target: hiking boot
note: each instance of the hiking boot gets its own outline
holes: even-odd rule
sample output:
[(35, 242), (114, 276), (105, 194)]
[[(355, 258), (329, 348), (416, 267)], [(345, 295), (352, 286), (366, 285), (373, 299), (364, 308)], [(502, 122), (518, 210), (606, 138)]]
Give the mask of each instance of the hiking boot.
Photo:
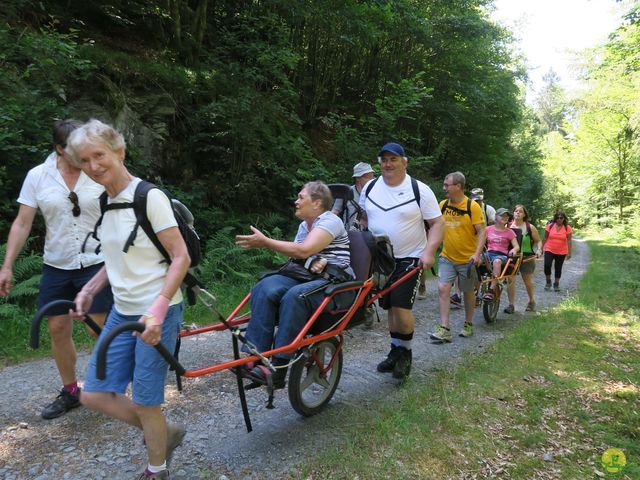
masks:
[(393, 378), (399, 379), (401, 380), (405, 378), (409, 375), (411, 369), (412, 359), (412, 350), (407, 349), (401, 346), (396, 348), (399, 352), (396, 362), (393, 368), (393, 372), (392, 374)]
[(555, 292), (560, 292), (560, 288), (558, 283), (554, 283), (553, 286), (554, 293)]
[(509, 304), (503, 311), (508, 314), (513, 314), (515, 310), (515, 308), (513, 304)]
[(530, 312), (535, 312), (535, 302), (529, 302), (526, 307), (525, 310), (525, 311)]
[(175, 423), (167, 422), (167, 435), (166, 458), (165, 456), (167, 467), (171, 460), (174, 451), (182, 442), (186, 434), (186, 427), (183, 425)]
[(81, 404), (79, 398), (80, 391), (78, 388), (78, 395), (73, 395), (63, 388), (60, 393), (53, 402), (45, 407), (42, 412), (41, 415), (43, 419), (54, 419), (64, 414), (70, 410), (79, 407)]
[(440, 325), (437, 325), (435, 330), (436, 331), (430, 334), (430, 339), (438, 341), (442, 343), (446, 342), (449, 343), (452, 341), (452, 336), (451, 331), (447, 329)]
[(389, 353), (385, 359), (377, 365), (377, 371), (382, 373), (386, 373), (394, 371), (394, 368), (399, 357), (401, 353), (400, 350), (402, 347), (392, 345)]
[(417, 298), (421, 300), (426, 299), (426, 287), (424, 284), (420, 284), (418, 289), (418, 293)]
[(552, 287), (552, 285), (550, 281), (548, 282), (546, 282), (544, 289), (546, 291), (550, 291)]
[(465, 322), (462, 330), (459, 334), (460, 337), (464, 337), (467, 338), (473, 336), (473, 325), (466, 322)]
[(450, 304), (456, 306), (461, 306), (462, 304), (462, 300), (460, 296), (456, 293), (454, 293), (454, 294), (450, 296)]
[(149, 479), (164, 480), (170, 480), (170, 477), (168, 469), (167, 471), (166, 469), (160, 472), (153, 474), (149, 472), (145, 469), (140, 475), (136, 477), (136, 480), (145, 480)]

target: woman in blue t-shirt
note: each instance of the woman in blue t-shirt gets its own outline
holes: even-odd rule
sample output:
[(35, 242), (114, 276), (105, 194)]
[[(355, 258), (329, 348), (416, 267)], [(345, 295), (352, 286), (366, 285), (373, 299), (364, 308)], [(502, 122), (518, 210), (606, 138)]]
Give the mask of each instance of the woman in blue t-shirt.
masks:
[[(313, 273), (320, 274), (327, 269), (328, 264), (338, 267), (350, 277), (354, 277), (350, 264), (349, 238), (341, 219), (330, 211), (333, 204), (333, 199), (329, 189), (323, 182), (315, 181), (304, 185), (295, 202), (295, 215), (301, 222), (296, 236), (293, 242), (269, 238), (256, 228), (251, 225), (252, 235), (236, 235), (236, 244), (244, 248), (268, 248), (296, 260), (306, 260), (313, 256), (317, 257), (308, 268)], [(304, 326), (311, 314), (323, 299), (323, 292), (303, 298), (299, 296), (328, 282), (323, 278), (304, 282), (279, 273), (264, 278), (251, 289), (251, 319), (246, 330), (246, 338), (261, 352), (289, 345)], [(283, 388), (288, 364), (292, 354), (281, 352), (274, 355), (272, 363), (277, 368), (273, 378), (274, 388)], [(257, 376), (264, 377), (261, 369), (256, 368), (253, 373)], [(353, 297), (353, 292), (348, 292), (341, 295)]]

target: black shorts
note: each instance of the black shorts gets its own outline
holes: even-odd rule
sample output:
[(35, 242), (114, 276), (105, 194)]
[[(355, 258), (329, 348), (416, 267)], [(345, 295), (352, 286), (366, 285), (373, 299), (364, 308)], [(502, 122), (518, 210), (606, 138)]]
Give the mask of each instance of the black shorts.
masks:
[[(66, 270), (60, 269), (44, 264), (40, 285), (38, 300), (38, 309), (55, 300), (65, 300), (74, 301), (77, 294), (88, 281), (105, 265), (102, 263), (73, 270)], [(108, 313), (113, 303), (113, 298), (111, 288), (107, 284), (94, 298), (89, 313)], [(65, 315), (70, 311), (68, 307), (58, 307), (48, 310), (48, 315)]]
[[(403, 282), (383, 296), (379, 298), (378, 303), (384, 310), (388, 310), (393, 307), (403, 308), (411, 310), (413, 305), (418, 288), (419, 282), (422, 272), (412, 276)], [(396, 259), (396, 266), (388, 285), (390, 285), (401, 277), (412, 268), (418, 265), (420, 259), (411, 257)]]

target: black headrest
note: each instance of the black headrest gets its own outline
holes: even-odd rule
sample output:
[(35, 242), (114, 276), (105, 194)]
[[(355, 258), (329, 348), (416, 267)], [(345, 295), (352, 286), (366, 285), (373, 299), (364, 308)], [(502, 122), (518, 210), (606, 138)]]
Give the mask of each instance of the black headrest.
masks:
[(347, 201), (354, 199), (352, 190), (349, 185), (345, 184), (329, 184), (328, 186), (334, 199), (341, 199)]

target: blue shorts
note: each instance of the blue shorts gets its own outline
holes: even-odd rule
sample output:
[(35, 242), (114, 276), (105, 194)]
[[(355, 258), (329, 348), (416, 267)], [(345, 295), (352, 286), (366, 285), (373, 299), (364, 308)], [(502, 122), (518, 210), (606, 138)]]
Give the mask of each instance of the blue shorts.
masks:
[(470, 263), (466, 263), (460, 264), (451, 262), (450, 260), (442, 256), (439, 257), (438, 271), (439, 283), (445, 283), (452, 284), (458, 277), (458, 285), (461, 292), (472, 292), (477, 284), (477, 268)]
[[(507, 255), (500, 253), (492, 251), (488, 251), (484, 253), (484, 255), (492, 265), (494, 261), (495, 260), (499, 259), (502, 263), (503, 268), (507, 261)], [(496, 271), (496, 275), (497, 277), (497, 273)]]
[[(132, 383), (132, 399), (135, 404), (146, 406), (160, 406), (164, 401), (164, 390), (168, 368), (168, 365), (154, 347), (145, 343), (131, 332), (124, 332), (113, 340), (107, 352), (106, 378), (102, 380), (97, 379), (96, 375), (97, 355), (98, 347), (107, 332), (124, 322), (137, 322), (141, 315), (121, 315), (114, 307), (110, 312), (103, 331), (98, 340), (93, 352), (87, 369), (85, 382), (83, 388), (87, 392), (104, 392), (124, 394), (129, 384)], [(184, 306), (182, 302), (170, 307), (163, 323), (161, 341), (168, 351), (173, 353), (181, 326)]]
[[(74, 270), (64, 270), (44, 264), (40, 284), (38, 298), (38, 310), (45, 305), (56, 300), (65, 300), (74, 301), (77, 294), (88, 281), (105, 265), (102, 263)], [(113, 303), (112, 292), (110, 286), (107, 286), (95, 296), (91, 307), (89, 313), (105, 313), (109, 312)], [(68, 313), (69, 308), (60, 307), (54, 308), (47, 312), (47, 315), (64, 315)]]

